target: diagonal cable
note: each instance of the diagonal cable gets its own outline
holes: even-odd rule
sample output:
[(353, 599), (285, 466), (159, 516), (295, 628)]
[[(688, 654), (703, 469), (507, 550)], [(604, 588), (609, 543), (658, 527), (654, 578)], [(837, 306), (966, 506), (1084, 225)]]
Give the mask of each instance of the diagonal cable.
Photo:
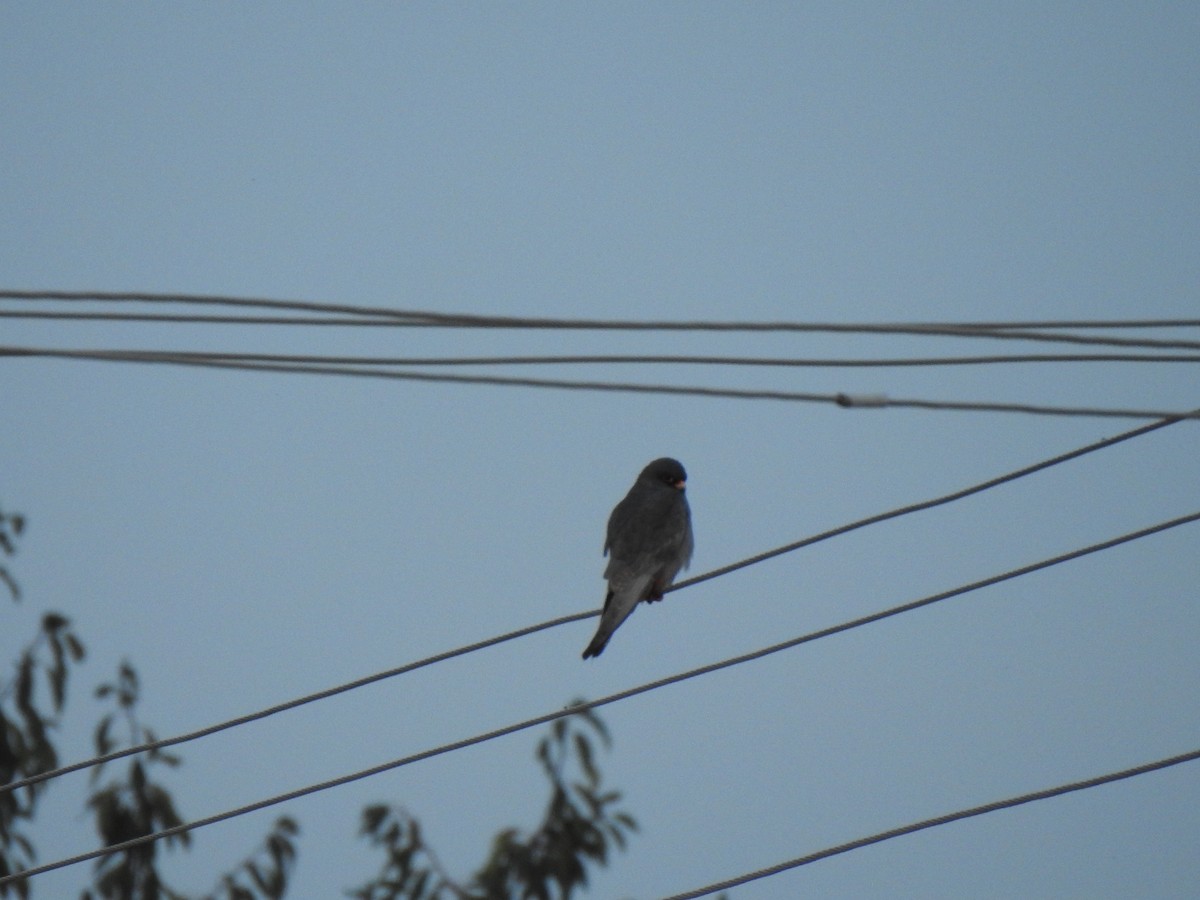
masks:
[[(187, 733), (126, 748), (57, 768), (0, 786), (0, 795), (64, 775), (140, 753), (175, 746), (271, 716), (424, 667), (545, 630), (598, 615), (599, 610), (589, 610), (556, 618), (447, 651)], [(820, 533), (676, 583), (663, 592), (670, 593), (811, 545), (878, 523), (953, 502), (1069, 461), (1150, 433), (1182, 421), (1176, 417), (1139, 427), (950, 493), (870, 516)]]
[(692, 900), (805, 865), (895, 838), (969, 818), (1107, 784), (1157, 771), (1199, 759), (1199, 749), (1115, 772), (953, 812), (854, 840), (733, 878), (665, 898), (665, 900)]
[(548, 723), (585, 710), (598, 708), (697, 677), (766, 657), (785, 650), (921, 608), (942, 601), (1111, 548), (1186, 524), (1200, 520), (1200, 512), (1195, 512), (948, 590), (747, 653), (669, 676), (593, 700), (575, 704), (513, 724), (436, 747), (366, 769), (324, 781), (216, 814), (102, 848), (27, 869), (20, 873), (0, 878), (0, 885), (115, 853), (127, 851), (146, 844), (344, 785), (424, 760), (479, 744)]

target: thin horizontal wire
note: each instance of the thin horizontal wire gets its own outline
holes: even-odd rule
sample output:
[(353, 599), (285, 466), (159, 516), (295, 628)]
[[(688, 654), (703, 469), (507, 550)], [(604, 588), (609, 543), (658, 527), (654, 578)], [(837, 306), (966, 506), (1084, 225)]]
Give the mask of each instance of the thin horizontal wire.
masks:
[(1200, 759), (1200, 749), (1118, 771), (957, 811), (917, 822), (848, 842), (733, 878), (665, 898), (665, 900), (692, 900), (753, 881), (874, 844), (965, 819), (1116, 782)]
[(297, 789), (223, 812), (99, 849), (34, 867), (15, 875), (0, 877), (0, 885), (136, 847), (360, 780), (431, 758), (542, 725), (584, 710), (595, 709), (694, 678), (765, 657), (810, 642), (869, 624), (1094, 553), (1102, 551), (1185, 524), (1200, 520), (1200, 511), (1161, 523), (964, 585), (747, 653), (640, 685), (591, 701), (587, 701), (369, 768)]
[(182, 294), (164, 294), (141, 292), (15, 291), (0, 290), (0, 300), (38, 300), (111, 303), (131, 302), (164, 305), (192, 305), (281, 310), (403, 320), (413, 319), (439, 323), (459, 317), (433, 312), (428, 313), (358, 305), (319, 303), (308, 301), (237, 297), (218, 295)]
[(1050, 321), (872, 324), (855, 325), (782, 322), (643, 322), (624, 320), (569, 319), (465, 314), (422, 310), (402, 310), (384, 307), (202, 294), (140, 292), (36, 291), (0, 290), (0, 299), (69, 301), (110, 303), (121, 302), (192, 305), (216, 305), (236, 307), (316, 312), (343, 315), (367, 315), (441, 322), (524, 326), (544, 323), (555, 327), (646, 328), (767, 328), (825, 329), (862, 328), (874, 331), (889, 331), (913, 328), (984, 330), (1059, 328), (1129, 328), (1200, 327), (1200, 319), (1149, 319)]
[[(0, 786), (0, 795), (64, 775), (140, 753), (174, 746), (245, 724), (436, 663), (544, 630), (596, 616), (600, 610), (590, 610), (553, 619), (435, 655), (194, 731), (145, 743), (67, 765)], [(1178, 423), (1184, 419), (1172, 417), (1115, 435), (950, 493), (863, 518), (678, 582), (664, 590), (664, 594), (680, 590), (796, 550), (878, 523), (953, 502)]]
[(495, 375), (463, 375), (331, 366), (313, 366), (292, 364), (254, 363), (196, 358), (185, 355), (167, 356), (110, 355), (104, 352), (85, 356), (78, 352), (61, 355), (62, 359), (128, 363), (160, 364), (247, 371), (371, 378), (376, 379), (607, 392), (833, 404), (845, 408), (910, 408), (942, 411), (995, 412), (1056, 416), (1102, 418), (1150, 419), (1169, 417), (1200, 418), (1200, 414), (1165, 410), (1054, 406), (1050, 405), (890, 398), (881, 394), (862, 395), (723, 388), (559, 379), (545, 379)]
[[(161, 304), (216, 305), (246, 308), (261, 308), (389, 318), (405, 323), (454, 327), (520, 329), (718, 331), (769, 331), (900, 334), (939, 336), (980, 337), (1167, 349), (1200, 349), (1200, 342), (1143, 340), (1076, 335), (1046, 334), (1007, 324), (909, 324), (719, 321), (622, 320), (495, 316), (437, 312), (426, 310), (401, 310), (381, 307), (206, 295), (128, 292), (19, 291), (0, 291), (0, 299), (93, 302), (137, 302)], [(1188, 327), (1200, 325), (1200, 320), (1140, 320), (1143, 327)], [(1086, 327), (1109, 327), (1101, 320)]]
[(1200, 319), (1123, 319), (1121, 320), (1041, 320), (1019, 321), (980, 321), (961, 323), (962, 327), (968, 327), (988, 330), (1012, 328), (1025, 329), (1132, 329), (1155, 328), (1179, 328), (1200, 327)]
[(115, 322), (198, 324), (233, 324), (299, 326), (320, 326), (440, 327), (435, 323), (415, 321), (408, 322), (391, 319), (353, 318), (334, 318), (326, 316), (296, 317), (274, 316), (230, 316), (210, 315), (118, 313), (30, 312), (0, 311), (0, 318), (13, 319)]
[[(105, 312), (87, 313), (56, 311), (0, 311), (0, 318), (27, 320), (92, 321), (105, 322), (246, 325), (424, 328), (462, 327), (467, 328), (571, 328), (599, 330), (605, 327), (600, 324), (560, 325), (486, 325), (469, 322), (443, 322), (394, 318), (312, 316), (270, 316), (191, 314), (162, 314)], [(651, 323), (620, 325), (625, 330), (783, 332), (819, 332), (877, 334), (903, 334), (920, 336), (983, 337), (1155, 349), (1200, 349), (1200, 342), (1109, 339), (1079, 335), (1063, 336), (1030, 332), (1008, 333), (1002, 328), (986, 332), (966, 325), (953, 328), (813, 325), (778, 323)], [(619, 330), (615, 323), (610, 330)]]
[(539, 355), (438, 357), (391, 357), (229, 352), (171, 351), (125, 349), (72, 349), (0, 346), (0, 356), (47, 358), (159, 359), (168, 362), (183, 358), (232, 362), (266, 363), (293, 363), (310, 365), (395, 366), (500, 366), (517, 365), (642, 364), (709, 365), (759, 367), (910, 367), (980, 365), (1014, 363), (1073, 363), (1077, 362), (1200, 363), (1199, 354), (1137, 354), (1121, 353), (1025, 354), (857, 359), (691, 355)]

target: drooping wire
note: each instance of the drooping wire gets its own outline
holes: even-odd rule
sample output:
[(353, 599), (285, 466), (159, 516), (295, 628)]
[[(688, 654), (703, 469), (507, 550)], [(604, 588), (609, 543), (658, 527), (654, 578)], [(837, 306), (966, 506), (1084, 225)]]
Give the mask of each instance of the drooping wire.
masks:
[(716, 883), (670, 896), (663, 900), (693, 900), (818, 861), (892, 839), (965, 819), (1108, 784), (1146, 774), (1200, 759), (1200, 748), (1189, 752), (1083, 780), (1060, 785), (930, 818), (854, 840)]
[(121, 322), (144, 324), (172, 323), (177, 324), (257, 325), (296, 326), (387, 327), (436, 327), (436, 323), (390, 319), (317, 316), (271, 316), (192, 314), (165, 313), (161, 314), (102, 312), (24, 311), (0, 310), (0, 318), (22, 320)]
[[(172, 747), (258, 720), (421, 668), (555, 627), (597, 616), (599, 610), (589, 610), (553, 619), (450, 650), (190, 732), (122, 749), (57, 768), (0, 786), (1, 795), (64, 775), (140, 753)], [(1171, 417), (1089, 444), (953, 492), (860, 519), (675, 583), (663, 593), (671, 593), (805, 547), (881, 522), (948, 504), (1178, 423), (1183, 418)]]
[(848, 359), (844, 358), (749, 357), (702, 355), (658, 355), (608, 354), (423, 357), (335, 356), (329, 355), (145, 350), (127, 349), (77, 349), (0, 346), (0, 357), (15, 357), (173, 362), (182, 359), (225, 362), (365, 366), (431, 366), (615, 365), (630, 364), (710, 365), (740, 367), (836, 368), (890, 368), (1042, 363), (1199, 363), (1199, 354), (1142, 354), (1120, 353), (1028, 354)]
[[(817, 323), (795, 322), (627, 320), (499, 316), (398, 309), (369, 306), (222, 296), (134, 292), (28, 291), (0, 290), (0, 299), (114, 303), (119, 302), (218, 306), (297, 311), (384, 320), (408, 326), (515, 329), (748, 332), (801, 332), (912, 335), (1010, 339), (1166, 349), (1200, 350), (1200, 342), (1108, 338), (1089, 335), (1049, 333), (1024, 327), (1042, 328), (1042, 323)], [(1072, 325), (1089, 328), (1136, 327), (1197, 327), (1200, 320), (1177, 319), (1082, 322), (1073, 323), (1051, 322), (1044, 325), (1052, 331)]]
[(362, 315), (441, 322), (465, 322), (493, 325), (544, 323), (614, 328), (738, 328), (785, 327), (820, 330), (825, 328), (846, 329), (863, 328), (878, 332), (915, 328), (943, 328), (967, 330), (1094, 329), (1177, 328), (1200, 327), (1200, 319), (1050, 320), (884, 324), (836, 325), (813, 323), (712, 322), (708, 323), (684, 322), (663, 323), (614, 320), (557, 319), (467, 314), (422, 310), (400, 310), (395, 308), (221, 295), (144, 292), (61, 291), (55, 290), (28, 291), (0, 289), (0, 300), (48, 300), (109, 303), (134, 302), (168, 305), (207, 305), (312, 312), (342, 315)]
[(586, 701), (467, 738), (445, 744), (395, 760), (288, 792), (92, 851), (26, 869), (19, 873), (0, 878), (0, 886), (22, 879), (136, 847), (360, 780), (418, 762), (545, 724), (584, 710), (595, 709), (665, 687), (765, 657), (803, 644), (834, 635), (1098, 552), (1199, 520), (1200, 512), (1196, 512), (1017, 568), (964, 585), (747, 653), (669, 676), (590, 701)]
[(343, 376), (375, 379), (623, 393), (630, 393), (832, 404), (844, 408), (867, 409), (908, 408), (938, 411), (995, 412), (1055, 416), (1139, 419), (1155, 419), (1169, 417), (1200, 418), (1200, 414), (1167, 410), (1061, 406), (1030, 404), (892, 398), (882, 394), (821, 393), (558, 379), (489, 375), (440, 374), (407, 370), (385, 370), (338, 366), (315, 366), (286, 363), (253, 363), (191, 356), (186, 353), (113, 356), (104, 352), (84, 356), (85, 351), (69, 352), (59, 354), (66, 359), (126, 363), (163, 364), (207, 368), (278, 373)]

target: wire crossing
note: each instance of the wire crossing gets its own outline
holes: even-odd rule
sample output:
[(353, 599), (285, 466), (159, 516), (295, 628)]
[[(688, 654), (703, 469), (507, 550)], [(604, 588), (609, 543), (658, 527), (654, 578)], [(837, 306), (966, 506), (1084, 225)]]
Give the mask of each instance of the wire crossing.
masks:
[(1200, 363), (1199, 354), (1140, 354), (1120, 353), (1022, 354), (926, 357), (848, 358), (745, 357), (741, 356), (685, 355), (585, 354), (439, 357), (395, 357), (196, 351), (170, 351), (123, 349), (74, 349), (10, 346), (0, 346), (0, 357), (18, 357), (134, 361), (161, 361), (167, 363), (188, 359), (207, 361), (253, 363), (286, 363), (306, 365), (393, 366), (441, 367), (447, 366), (603, 365), (703, 365), (741, 367), (820, 368), (893, 368), (1045, 363)]
[[(604, 319), (495, 316), (369, 306), (177, 293), (0, 290), (0, 300), (119, 303), (128, 302), (164, 305), (215, 306), (326, 314), (332, 316), (354, 316), (405, 326), (509, 329), (616, 331), (800, 332), (821, 333), (890, 334), (1005, 339), (1167, 349), (1200, 349), (1200, 341), (1144, 340), (1058, 333), (1064, 328), (1160, 328), (1199, 327), (1200, 319), (1171, 319), (1023, 322), (945, 323), (812, 323), (789, 321), (762, 322), (748, 321), (649, 321)], [(134, 320), (136, 315), (108, 314)]]

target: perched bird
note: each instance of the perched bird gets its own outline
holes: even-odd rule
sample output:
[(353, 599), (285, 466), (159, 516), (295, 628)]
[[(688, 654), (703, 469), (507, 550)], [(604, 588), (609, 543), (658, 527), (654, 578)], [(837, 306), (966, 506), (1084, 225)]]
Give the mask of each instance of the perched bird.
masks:
[(677, 459), (659, 458), (645, 467), (628, 493), (613, 510), (609, 518), (604, 553), (612, 555), (603, 576), (608, 580), (608, 589), (597, 632), (582, 655), (584, 659), (600, 655), (614, 632), (642, 600), (649, 602), (660, 600), (678, 572), (690, 562), (694, 548), (689, 507), (685, 496), (686, 472)]

